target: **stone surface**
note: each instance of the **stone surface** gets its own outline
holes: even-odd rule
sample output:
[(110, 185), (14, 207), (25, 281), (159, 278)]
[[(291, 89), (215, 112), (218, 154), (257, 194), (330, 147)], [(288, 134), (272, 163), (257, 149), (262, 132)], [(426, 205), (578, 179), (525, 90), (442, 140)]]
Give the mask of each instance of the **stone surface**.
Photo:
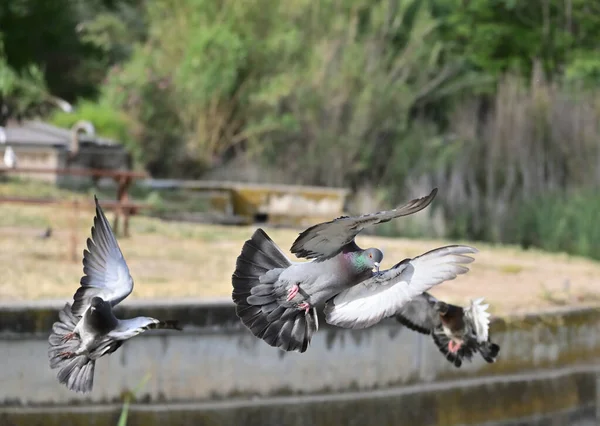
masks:
[[(595, 420), (600, 383), (597, 364), (600, 359), (600, 316), (596, 310), (569, 310), (493, 320), (492, 339), (502, 345), (498, 362), (489, 366), (479, 357), (457, 370), (441, 356), (430, 337), (413, 333), (390, 319), (366, 330), (343, 330), (323, 324), (305, 354), (282, 352), (253, 337), (238, 321), (230, 302), (210, 301), (201, 303), (128, 303), (118, 312), (125, 317), (141, 314), (182, 320), (184, 332), (148, 332), (126, 343), (115, 354), (98, 360), (94, 392), (86, 397), (72, 393), (58, 383), (47, 359), (47, 336), (61, 303), (38, 303), (0, 307), (0, 417), (0, 424), (80, 425), (80, 413), (94, 412), (99, 424), (114, 424), (118, 414), (122, 393), (133, 389), (149, 374), (149, 380), (138, 395), (139, 404), (134, 405), (130, 425), (194, 425), (198, 424), (237, 425), (246, 415), (256, 419), (256, 425), (319, 425), (323, 424), (400, 425), (568, 425), (586, 426)], [(275, 423), (277, 413), (290, 422)]]

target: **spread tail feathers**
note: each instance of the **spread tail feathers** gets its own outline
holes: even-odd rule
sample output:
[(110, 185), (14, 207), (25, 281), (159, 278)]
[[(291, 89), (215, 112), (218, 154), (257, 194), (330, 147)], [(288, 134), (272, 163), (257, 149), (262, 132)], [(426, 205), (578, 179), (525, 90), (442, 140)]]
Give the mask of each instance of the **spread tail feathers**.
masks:
[(232, 277), (233, 290), (232, 297), (236, 305), (236, 313), (246, 327), (257, 337), (263, 340), (268, 344), (286, 351), (306, 352), (313, 334), (318, 328), (318, 321), (316, 309), (305, 312), (294, 307), (285, 307), (280, 305), (274, 286), (283, 270), (291, 265), (288, 259), (264, 231), (259, 228), (254, 233), (251, 239), (245, 242), (241, 253), (236, 262), (236, 269)]
[(95, 365), (95, 361), (82, 354), (71, 358), (63, 358), (57, 354), (51, 358), (51, 367), (59, 369), (57, 376), (60, 383), (65, 384), (69, 390), (77, 392), (86, 393), (90, 392), (93, 387)]
[(92, 391), (94, 375), (95, 362), (85, 355), (65, 356), (64, 353), (75, 353), (79, 347), (80, 342), (79, 338), (75, 338), (68, 340), (64, 340), (65, 336), (73, 331), (77, 323), (77, 318), (72, 314), (70, 305), (66, 304), (64, 308), (59, 313), (59, 320), (53, 324), (52, 331), (49, 337), (49, 342), (50, 346), (48, 352), (50, 367), (53, 369), (59, 369), (57, 375), (59, 382), (65, 384), (69, 390), (85, 393)]

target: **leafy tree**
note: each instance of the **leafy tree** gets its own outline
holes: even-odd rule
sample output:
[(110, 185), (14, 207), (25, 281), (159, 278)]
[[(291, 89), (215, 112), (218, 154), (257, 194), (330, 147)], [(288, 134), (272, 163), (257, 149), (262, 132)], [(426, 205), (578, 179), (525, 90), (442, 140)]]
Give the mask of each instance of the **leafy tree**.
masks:
[(56, 96), (72, 101), (79, 97), (95, 97), (109, 67), (117, 61), (126, 59), (129, 53), (125, 47), (130, 40), (144, 36), (140, 27), (138, 15), (140, 1), (96, 0), (16, 0), (0, 2), (0, 30), (3, 34), (5, 61), (18, 73), (29, 69), (33, 65), (42, 70), (49, 91)]
[[(528, 1), (502, 0), (429, 0), (435, 16), (443, 20), (443, 38), (452, 44), (457, 54), (462, 55), (476, 69), (498, 76), (507, 71), (518, 70), (526, 77), (531, 77), (535, 60), (540, 60), (547, 78), (561, 77), (577, 60), (581, 65), (581, 58), (590, 57), (598, 58), (598, 41), (600, 37), (600, 3), (583, 0), (534, 0)], [(579, 76), (586, 67), (580, 65), (574, 67), (581, 72), (573, 74)]]

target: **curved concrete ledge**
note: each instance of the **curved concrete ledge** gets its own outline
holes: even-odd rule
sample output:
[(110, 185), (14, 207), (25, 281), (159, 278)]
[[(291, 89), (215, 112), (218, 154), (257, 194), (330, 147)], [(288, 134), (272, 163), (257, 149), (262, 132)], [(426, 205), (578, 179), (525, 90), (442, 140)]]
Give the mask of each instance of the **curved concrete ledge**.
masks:
[[(344, 330), (323, 324), (306, 354), (282, 352), (253, 337), (238, 321), (230, 300), (203, 301), (129, 301), (118, 310), (123, 317), (142, 315), (179, 319), (184, 325), (184, 332), (149, 332), (129, 341), (113, 355), (100, 359), (97, 365), (94, 393), (87, 396), (74, 395), (57, 382), (47, 360), (47, 335), (63, 303), (58, 301), (0, 305), (0, 358), (4, 361), (0, 373), (0, 424), (39, 424), (35, 418), (43, 418), (45, 424), (80, 425), (78, 412), (93, 413), (99, 418), (116, 419), (115, 405), (124, 391), (135, 388), (148, 372), (152, 376), (138, 399), (153, 405), (135, 405), (131, 424), (212, 424), (239, 424), (240, 416), (251, 415), (259, 425), (284, 424), (276, 421), (273, 412), (303, 420), (291, 424), (369, 424), (353, 422), (364, 411), (375, 417), (377, 425), (395, 425), (462, 424), (467, 425), (568, 424), (572, 423), (517, 422), (524, 418), (548, 419), (545, 415), (550, 412), (577, 425), (593, 420), (600, 396), (600, 376), (596, 367), (600, 358), (600, 312), (596, 308), (559, 310), (495, 319), (492, 323), (492, 336), (502, 347), (498, 363), (489, 365), (479, 358), (457, 370), (442, 357), (430, 338), (405, 329), (391, 319), (365, 330)], [(436, 413), (431, 419), (420, 417), (428, 413)]]
[[(371, 424), (381, 426), (475, 425), (480, 426), (545, 426), (552, 425), (587, 426), (597, 425), (596, 411), (600, 366), (584, 366), (551, 371), (489, 379), (483, 378), (422, 385), (416, 385), (369, 392), (355, 392), (333, 395), (318, 395), (204, 403), (155, 404), (132, 404), (128, 421), (129, 426), (190, 425), (206, 424), (237, 426), (241, 424), (252, 426), (299, 424), (322, 426), (338, 424), (362, 426)], [(67, 409), (63, 408), (41, 407), (31, 409), (15, 408), (0, 409), (0, 424), (9, 426), (23, 424), (30, 426), (77, 426), (89, 424), (91, 415), (97, 424), (116, 424), (121, 408), (118, 404), (99, 406), (82, 406)]]
[[(211, 328), (215, 327), (236, 329), (241, 326), (235, 314), (233, 301), (227, 298), (216, 298), (214, 299), (199, 299), (195, 300), (185, 299), (161, 300), (134, 300), (126, 302), (115, 309), (118, 315), (125, 318), (141, 315), (159, 318), (168, 318), (179, 319), (183, 325), (193, 328)], [(49, 300), (51, 301), (5, 302), (0, 302), (0, 340), (12, 334), (24, 335), (35, 334), (47, 334), (58, 317), (58, 312), (67, 301)]]

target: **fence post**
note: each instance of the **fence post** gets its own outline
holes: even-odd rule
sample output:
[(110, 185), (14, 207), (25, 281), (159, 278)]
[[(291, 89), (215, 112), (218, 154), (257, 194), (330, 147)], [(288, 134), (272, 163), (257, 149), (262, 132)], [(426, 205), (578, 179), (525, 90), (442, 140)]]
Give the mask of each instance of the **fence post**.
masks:
[(77, 262), (77, 231), (79, 212), (79, 203), (77, 199), (74, 199), (72, 205), (72, 210), (71, 231), (70, 242), (71, 262)]

